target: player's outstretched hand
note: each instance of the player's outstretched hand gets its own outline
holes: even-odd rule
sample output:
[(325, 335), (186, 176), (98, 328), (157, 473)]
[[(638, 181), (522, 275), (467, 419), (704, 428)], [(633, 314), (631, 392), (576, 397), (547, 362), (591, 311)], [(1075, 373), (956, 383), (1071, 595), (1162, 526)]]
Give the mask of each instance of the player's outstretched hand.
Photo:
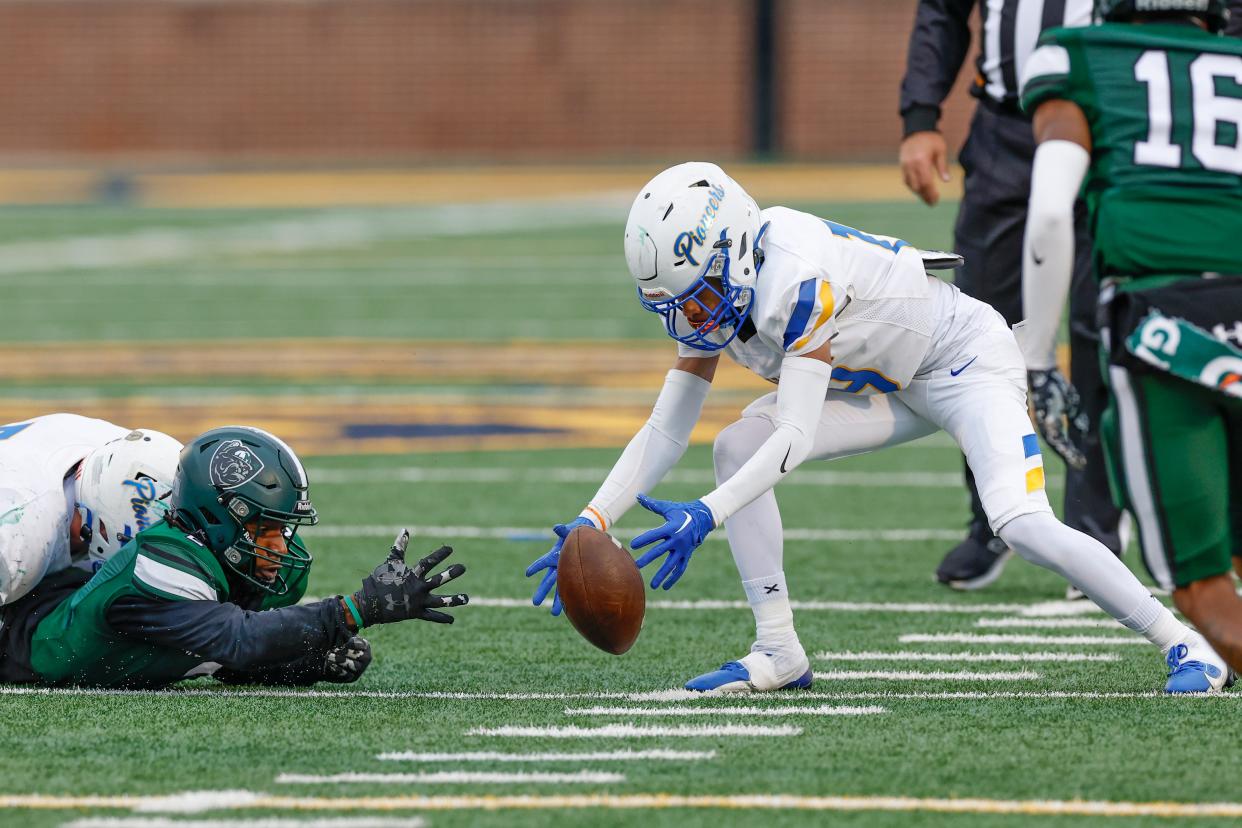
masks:
[(352, 596), (364, 626), (418, 619), (441, 623), (453, 623), (454, 617), (437, 609), (468, 604), (467, 594), (441, 595), (432, 594), (432, 590), (461, 576), (466, 571), (463, 565), (455, 564), (435, 575), (428, 574), (452, 553), (452, 547), (442, 546), (410, 568), (405, 561), (405, 553), (409, 538), (409, 530), (402, 530), (395, 540), (388, 556), (362, 583), (361, 589)]
[(652, 588), (670, 589), (685, 572), (692, 553), (716, 526), (710, 511), (702, 501), (680, 502), (653, 499), (639, 493), (637, 500), (643, 507), (665, 518), (665, 523), (661, 526), (643, 533), (634, 538), (629, 546), (636, 550), (653, 543), (657, 543), (636, 561), (638, 567), (642, 568), (666, 553), (668, 557), (651, 582)]
[[(553, 527), (556, 540), (552, 548), (546, 553), (534, 561), (525, 571), (526, 577), (530, 577), (542, 570), (546, 571), (532, 598), (532, 603), (537, 606), (541, 605), (549, 593), (555, 590), (560, 553), (566, 538), (573, 529), (582, 526), (594, 526), (589, 520), (581, 516), (566, 524), (559, 524)], [(558, 590), (554, 594), (551, 610), (553, 617), (561, 614), (562, 606)]]
[(371, 663), (372, 657), (370, 644), (364, 637), (354, 635), (344, 644), (330, 650), (326, 655), (324, 670), (324, 680), (335, 683), (351, 683), (359, 679)]
[(1078, 392), (1058, 368), (1047, 370), (1028, 370), (1028, 383), (1036, 427), (1045, 441), (1072, 469), (1083, 469), (1086, 465), (1086, 458), (1077, 447), (1075, 440), (1081, 441), (1089, 426), (1087, 414), (1082, 411)]

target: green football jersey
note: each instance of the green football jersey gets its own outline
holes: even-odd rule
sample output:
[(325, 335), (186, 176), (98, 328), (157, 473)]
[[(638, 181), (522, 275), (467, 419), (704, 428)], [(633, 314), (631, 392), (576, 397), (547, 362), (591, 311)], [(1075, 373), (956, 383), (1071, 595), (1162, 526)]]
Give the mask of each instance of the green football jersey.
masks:
[(1047, 30), (1023, 73), (1022, 105), (1031, 114), (1047, 99), (1064, 99), (1079, 105), (1089, 122), (1093, 145), (1091, 164), (1083, 188), (1091, 219), (1098, 275), (1191, 274), (1206, 272), (1242, 273), (1242, 74), (1242, 40), (1213, 35), (1190, 25), (1162, 24), (1116, 24)]
[[(210, 549), (163, 521), (139, 534), (99, 570), (90, 581), (64, 601), (37, 626), (31, 644), (31, 667), (48, 683), (98, 686), (157, 687), (176, 682), (205, 660), (200, 656), (175, 650), (119, 633), (107, 621), (109, 607), (124, 595), (159, 601), (213, 601), (223, 603), (230, 600), (230, 587), (222, 566)], [(296, 604), (306, 589), (306, 572), (302, 572), (286, 595), (265, 597), (261, 609), (269, 609)]]

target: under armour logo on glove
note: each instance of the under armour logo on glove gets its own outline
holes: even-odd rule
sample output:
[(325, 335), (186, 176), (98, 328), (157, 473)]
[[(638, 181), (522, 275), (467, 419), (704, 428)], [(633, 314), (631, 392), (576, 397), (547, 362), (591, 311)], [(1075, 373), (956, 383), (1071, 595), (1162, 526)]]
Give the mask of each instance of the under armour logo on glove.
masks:
[(780, 591), (779, 584), (772, 584), (774, 585), (765, 586), (765, 594), (772, 594)]
[(404, 558), (409, 539), (408, 530), (403, 530), (396, 538), (387, 558), (362, 583), (361, 589), (351, 597), (360, 613), (363, 626), (401, 621), (415, 618), (441, 623), (453, 623), (453, 617), (434, 608), (464, 606), (468, 601), (468, 595), (460, 594), (443, 596), (432, 594), (432, 590), (464, 574), (465, 566), (456, 563), (437, 575), (426, 575), (452, 553), (452, 547), (442, 546), (420, 561), (412, 568), (407, 567)]

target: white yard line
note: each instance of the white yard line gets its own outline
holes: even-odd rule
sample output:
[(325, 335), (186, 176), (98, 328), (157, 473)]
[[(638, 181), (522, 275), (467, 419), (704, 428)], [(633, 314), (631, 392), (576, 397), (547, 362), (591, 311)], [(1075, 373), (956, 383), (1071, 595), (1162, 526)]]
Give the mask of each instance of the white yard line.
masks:
[(420, 763), (467, 762), (507, 763), (649, 761), (709, 761), (715, 759), (717, 751), (693, 751), (664, 749), (634, 750), (624, 750), (597, 752), (558, 752), (522, 753), (488, 752), (434, 753), (407, 751), (377, 754), (376, 759), (383, 761), (400, 761)]
[(1041, 679), (1041, 674), (1028, 670), (1013, 671), (985, 672), (953, 671), (843, 671), (814, 672), (815, 680), (835, 680), (839, 681), (858, 680), (925, 681), (1029, 681)]
[(1088, 599), (1071, 601), (1059, 600), (1039, 602), (1025, 606), (1019, 614), (1025, 617), (1073, 617), (1094, 614), (1102, 614), (1103, 610)]
[[(320, 526), (306, 529), (306, 535), (317, 538), (358, 537), (382, 537), (391, 539), (403, 528), (408, 528), (412, 535), (441, 539), (461, 538), (542, 542), (554, 540), (550, 527), (441, 526), (417, 525), (404, 527), (396, 524)], [(786, 541), (835, 542), (904, 542), (961, 540), (961, 529), (945, 528), (899, 528), (878, 530), (866, 529), (786, 529), (783, 536)], [(644, 529), (611, 530), (612, 535), (621, 540), (630, 540)], [(722, 532), (708, 535), (708, 541), (724, 543), (728, 540)]]
[[(307, 473), (316, 486), (345, 484), (406, 482), (413, 483), (599, 483), (610, 471), (606, 468), (586, 468), (564, 467), (534, 468), (496, 467), (456, 468), (413, 466), (384, 469), (346, 469), (310, 468)], [(940, 489), (961, 485), (961, 473), (854, 471), (818, 471), (801, 468), (782, 481), (782, 486), (848, 487), (853, 488), (933, 488)], [(715, 485), (714, 472), (707, 469), (672, 470), (665, 478), (664, 482)]]
[[(702, 693), (676, 688), (661, 690), (633, 692), (437, 692), (334, 690), (286, 691), (266, 689), (228, 691), (224, 690), (200, 689), (157, 691), (134, 691), (97, 689), (0, 687), (0, 695), (35, 695), (97, 697), (113, 696), (183, 700), (189, 697), (209, 697), (220, 703), (235, 699), (263, 698), (306, 699), (335, 699), (348, 704), (368, 699), (380, 700), (479, 701), (526, 702), (533, 701), (610, 701), (667, 703), (719, 699), (726, 694)], [(798, 701), (1006, 699), (1022, 698), (1105, 699), (1141, 699), (1164, 700), (1180, 698), (1242, 701), (1242, 693), (1184, 694), (1171, 697), (1156, 690), (1141, 693), (1127, 692), (1110, 693), (1085, 691), (969, 691), (900, 693), (883, 691), (846, 692), (795, 691), (777, 696), (777, 700)], [(769, 700), (773, 696), (759, 696)]]
[(626, 723), (598, 727), (560, 726), (504, 726), (489, 728), (483, 727), (467, 730), (465, 735), (531, 738), (637, 738), (660, 737), (783, 737), (800, 735), (803, 728), (787, 725), (768, 726), (731, 724), (709, 725), (643, 726)]
[(900, 643), (956, 643), (981, 644), (1058, 645), (1088, 646), (1093, 645), (1117, 646), (1132, 645), (1148, 645), (1147, 641), (1136, 635), (1126, 636), (1099, 636), (1077, 635), (1060, 636), (1009, 634), (935, 633), (933, 634), (904, 634), (899, 637)]
[(64, 270), (92, 270), (139, 267), (201, 259), (260, 254), (293, 254), (322, 250), (364, 247), (388, 239), (425, 239), (623, 222), (625, 207), (621, 197), (479, 204), (450, 204), (422, 207), (328, 210), (276, 220), (190, 228), (174, 227), (148, 227), (124, 234), (70, 237), (0, 243), (0, 276), (18, 276)]
[[(792, 609), (799, 611), (862, 612), (925, 614), (950, 613), (954, 614), (997, 613), (1011, 613), (1019, 610), (1023, 605), (1013, 604), (974, 604), (819, 601), (795, 601), (790, 602)], [(743, 600), (716, 600), (712, 599), (684, 600), (657, 599), (648, 601), (645, 606), (649, 610), (707, 611), (748, 609), (749, 605)], [(529, 608), (533, 606), (529, 598), (472, 597), (469, 605), (498, 608)], [(540, 608), (547, 613), (547, 606)]]
[(626, 777), (621, 773), (582, 770), (570, 773), (536, 772), (488, 772), (448, 771), (417, 773), (342, 773), (330, 775), (315, 775), (286, 773), (278, 775), (274, 781), (278, 784), (332, 784), (347, 783), (372, 784), (603, 784), (624, 782)]
[[(236, 802), (207, 805), (200, 810), (225, 809), (258, 809), (283, 811), (367, 811), (554, 810), (577, 809), (641, 810), (692, 809), (766, 811), (947, 813), (1043, 816), (1083, 815), (1088, 816), (1196, 818), (1242, 818), (1242, 802), (1193, 803), (1072, 800), (1005, 800), (974, 798), (925, 798), (874, 796), (803, 796), (788, 794), (681, 795), (672, 793), (555, 795), (389, 796), (294, 797), (236, 791)], [(0, 797), (0, 807), (32, 809), (119, 808), (152, 811), (171, 797), (14, 795)]]
[(77, 819), (63, 824), (60, 828), (426, 828), (426, 821), (417, 817), (376, 817), (352, 816), (347, 817), (310, 819), (300, 818), (268, 818), (242, 819), (230, 818), (211, 820), (186, 820), (163, 817), (101, 817)]
[(784, 705), (780, 706), (688, 707), (611, 707), (567, 708), (563, 712), (568, 716), (627, 716), (658, 717), (730, 715), (766, 717), (817, 716), (837, 716), (881, 714), (888, 711), (882, 706), (837, 706), (819, 705), (813, 706)]
[(841, 652), (821, 652), (814, 655), (817, 660), (836, 661), (961, 662), (1108, 662), (1120, 660), (1120, 656), (1114, 654), (1062, 653), (1050, 651), (1025, 653), (1019, 652), (933, 652), (929, 653), (913, 651), (865, 651), (857, 652), (845, 651)]
[(1018, 617), (1016, 618), (980, 618), (975, 623), (975, 627), (990, 628), (1065, 629), (1111, 629), (1119, 632), (1126, 629), (1120, 623), (1113, 619), (1071, 618), (1040, 618)]

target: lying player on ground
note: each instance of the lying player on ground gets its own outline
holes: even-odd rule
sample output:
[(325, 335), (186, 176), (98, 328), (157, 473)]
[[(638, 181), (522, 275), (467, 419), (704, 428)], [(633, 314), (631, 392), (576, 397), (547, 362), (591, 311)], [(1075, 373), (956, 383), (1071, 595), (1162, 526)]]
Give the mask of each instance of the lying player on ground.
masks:
[[(1227, 14), (1223, 0), (1160, 0), (1160, 14), (1137, 14), (1135, 0), (1105, 0), (1100, 7), (1105, 25), (1073, 30), (1049, 30), (1027, 64), (1022, 104), (1033, 111), (1037, 146), (1026, 234), (1023, 293), (1027, 322), (1020, 336), (1034, 394), (1050, 396), (1046, 409), (1060, 410), (1072, 388), (1056, 372), (1053, 353), (1074, 254), (1071, 212), (1082, 183), (1093, 227), (1096, 274), (1105, 279), (1102, 341), (1108, 363), (1110, 406), (1101, 428), (1116, 492), (1136, 516), (1145, 563), (1156, 582), (1172, 591), (1175, 603), (1235, 669), (1242, 669), (1242, 607), (1231, 576), (1242, 550), (1242, 291), (1242, 42), (1212, 34), (1224, 28)], [(1178, 647), (1169, 652), (1170, 664), (1197, 656)], [(1055, 380), (1036, 384), (1041, 373)]]
[(0, 426), (0, 606), (18, 600), (45, 577), (55, 575), (74, 565), (92, 571), (117, 552), (133, 535), (161, 519), (182, 445), (172, 438), (155, 430), (130, 430), (105, 421), (60, 412)]
[(229, 683), (308, 684), (318, 681), (355, 681), (371, 661), (369, 644), (357, 634), (366, 626), (416, 619), (452, 624), (453, 618), (435, 608), (465, 605), (467, 595), (437, 596), (431, 590), (460, 576), (465, 570), (459, 563), (434, 576), (427, 574), (453, 551), (443, 546), (409, 569), (403, 561), (409, 533), (401, 532), (388, 557), (363, 582), (360, 591), (294, 607), (303, 593), (312, 557), (296, 535), (299, 528), (318, 522), (304, 469), (293, 451), (276, 437), (257, 429), (235, 426), (208, 431), (186, 446), (179, 459), (167, 519), (141, 532), (92, 577), (78, 571), (76, 584), (42, 585), (6, 610), (0, 636), (0, 681), (154, 689), (190, 676), (211, 673)]
[[(661, 315), (680, 352), (648, 419), (577, 520), (554, 530), (561, 539), (576, 524), (608, 529), (636, 501), (665, 518), (665, 525), (635, 537), (632, 548), (656, 544), (637, 561), (642, 567), (667, 554), (651, 585), (668, 589), (683, 575), (692, 553), (712, 530), (723, 524), (756, 621), (757, 637), (748, 655), (687, 683), (694, 690), (770, 690), (809, 687), (813, 673), (794, 627), (783, 561), (782, 526), (773, 487), (805, 460), (827, 460), (897, 444), (943, 429), (953, 437), (968, 458), (993, 530), (1025, 558), (1067, 578), (1123, 624), (1165, 651), (1184, 645), (1190, 655), (1174, 669), (1166, 690), (1219, 689), (1224, 683), (1223, 663), (1199, 635), (1182, 624), (1100, 543), (1058, 522), (1045, 495), (1040, 449), (1027, 412), (1025, 368), (1012, 333), (995, 310), (926, 273), (920, 252), (898, 239), (869, 234), (781, 206), (763, 210), (716, 165), (691, 162), (664, 171), (641, 190), (631, 210), (625, 236), (626, 257), (644, 307)], [(780, 387), (751, 404), (715, 441), (716, 489), (697, 501), (669, 502), (645, 497), (684, 453), (722, 352)], [(548, 570), (533, 599), (538, 605), (554, 587), (560, 543), (526, 571)]]

